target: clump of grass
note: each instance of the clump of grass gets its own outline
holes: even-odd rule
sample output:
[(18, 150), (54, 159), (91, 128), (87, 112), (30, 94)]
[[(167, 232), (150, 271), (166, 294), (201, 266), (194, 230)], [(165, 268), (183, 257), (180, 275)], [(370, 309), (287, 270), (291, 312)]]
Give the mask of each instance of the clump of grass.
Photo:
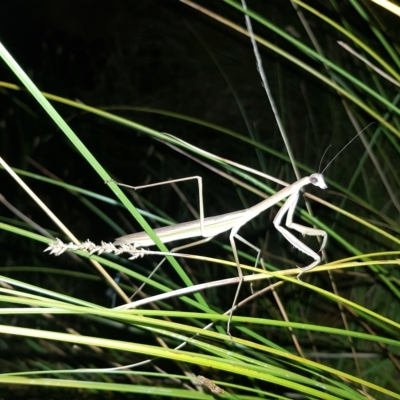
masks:
[[(212, 215), (244, 208), (275, 192), (278, 187), (222, 158), (234, 159), (249, 166), (291, 183), (296, 179), (282, 143), (272, 128), (272, 112), (257, 126), (263, 115), (255, 117), (249, 110), (258, 101), (236, 92), (236, 85), (246, 94), (256, 85), (240, 85), (238, 70), (228, 74), (226, 60), (216, 57), (208, 38), (191, 27), (193, 36), (204, 47), (213, 67), (218, 68), (244, 122), (236, 133), (216, 102), (211, 118), (197, 118), (171, 107), (94, 107), (40, 91), (3, 46), (0, 55), (40, 105), (30, 104), (24, 109), (45, 110), (68, 141), (61, 146), (74, 148), (74, 162), (93, 167), (101, 186), (88, 179), (83, 188), (64, 182), (43, 169), (36, 175), (26, 168), (14, 171), (42, 194), (37, 197), (25, 187), (18, 195), (25, 200), (19, 203), (25, 214), (35, 213), (48, 199), (51, 207), (45, 210), (58, 232), (34, 233), (30, 218), (4, 217), (0, 224), (8, 244), (9, 265), (1, 267), (1, 318), (2, 348), (18, 357), (4, 358), (0, 378), (4, 389), (35, 385), (48, 395), (53, 387), (93, 393), (112, 391), (139, 396), (168, 396), (178, 398), (210, 398), (210, 391), (229, 398), (291, 397), (301, 395), (326, 399), (400, 398), (398, 376), (399, 316), (398, 235), (398, 144), (397, 69), (400, 64), (396, 44), (385, 34), (386, 27), (377, 10), (353, 1), (345, 6), (353, 8), (357, 23), (350, 23), (333, 2), (318, 10), (298, 0), (296, 11), (305, 28), (300, 35), (300, 21), (275, 17), (272, 23), (263, 12), (245, 11), (252, 19), (262, 55), (268, 59), (267, 72), (299, 168), (302, 174), (314, 173), (325, 144), (333, 138), (338, 149), (372, 120), (377, 123), (360, 136), (366, 152), (357, 147), (345, 152), (326, 174), (329, 190), (322, 199), (309, 192), (314, 217), (299, 206), (296, 219), (328, 231), (330, 244), (325, 255), (325, 263), (304, 276), (304, 284), (290, 276), (299, 273), (295, 265), (309, 262), (286, 244), (270, 227), (276, 208), (266, 218), (258, 219), (243, 230), (243, 236), (262, 249), (267, 272), (254, 267), (254, 254), (244, 247), (239, 249), (244, 268), (263, 279), (253, 285), (260, 294), (234, 311), (232, 338), (226, 334), (227, 311), (233, 298), (234, 287), (224, 286), (190, 294), (190, 287), (199, 284), (235, 277), (236, 268), (224, 238), (199, 249), (194, 259), (169, 258), (154, 276), (148, 277), (149, 271), (160, 259), (149, 255), (133, 262), (117, 255), (93, 255), (81, 247), (86, 237), (75, 238), (71, 231), (88, 232), (78, 222), (90, 218), (92, 241), (111, 240), (98, 234), (107, 226), (119, 236), (131, 228), (121, 212), (123, 206), (158, 245), (160, 252), (168, 252), (147, 223), (173, 223), (170, 215), (176, 208), (176, 199), (170, 207), (165, 192), (132, 193), (132, 201), (115, 185), (109, 185), (116, 197), (110, 196), (102, 182), (110, 180), (106, 151), (118, 145), (119, 162), (129, 158), (133, 146), (138, 146), (137, 159), (150, 158), (149, 164), (141, 167), (153, 182), (181, 176), (185, 164), (185, 175), (205, 174), (206, 186), (206, 210)], [(240, 35), (245, 35), (242, 4), (228, 0), (211, 10), (199, 9), (213, 24), (225, 23), (227, 37), (235, 32), (238, 46), (251, 47)], [(94, 138), (76, 133), (55, 108), (61, 105), (80, 112), (86, 123), (127, 130), (132, 136), (116, 144), (115, 136), (104, 130)], [(74, 250), (54, 259), (40, 255), (56, 235)], [(334, 44), (333, 38), (352, 43), (352, 48), (373, 63), (373, 67)], [(142, 309), (124, 309), (134, 293), (142, 297)], [(16, 96), (26, 96), (16, 84), (1, 82), (1, 86)], [(247, 53), (247, 74), (257, 83), (251, 52)], [(188, 188), (184, 195), (188, 203), (196, 204), (196, 195)], [(330, 139), (322, 137), (320, 126), (333, 133)], [(290, 97), (298, 90), (305, 106)], [(27, 258), (19, 264), (21, 242)], [(239, 300), (251, 295), (246, 284)], [(66, 214), (60, 213), (60, 203), (68, 205)], [(200, 138), (189, 131), (203, 132), (207, 139)], [(224, 103), (228, 117), (235, 113)], [(111, 286), (110, 298), (105, 295), (106, 286)], [(190, 219), (182, 210), (180, 221)], [(219, 18), (218, 9), (230, 17)], [(21, 348), (34, 354), (26, 358)], [(111, 309), (112, 299), (121, 307)], [(187, 152), (192, 158), (178, 152), (177, 148)], [(267, 110), (267, 104), (254, 106)]]

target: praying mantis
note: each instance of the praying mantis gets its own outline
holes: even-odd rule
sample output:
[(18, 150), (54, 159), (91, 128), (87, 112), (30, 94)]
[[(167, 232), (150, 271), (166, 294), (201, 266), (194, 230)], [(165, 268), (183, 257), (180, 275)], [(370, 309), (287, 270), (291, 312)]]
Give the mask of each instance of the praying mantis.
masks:
[[(319, 252), (325, 248), (328, 238), (327, 233), (323, 230), (305, 226), (293, 222), (293, 216), (302, 189), (310, 184), (321, 189), (327, 189), (323, 174), (328, 167), (338, 156), (362, 131), (346, 144), (327, 165), (321, 173), (315, 173), (303, 178), (280, 190), (273, 195), (250, 208), (211, 217), (204, 218), (202, 191), (202, 178), (198, 176), (177, 179), (143, 186), (131, 187), (136, 189), (192, 179), (197, 179), (199, 188), (200, 219), (154, 229), (155, 233), (163, 243), (198, 237), (202, 237), (202, 239), (179, 248), (191, 247), (210, 240), (220, 233), (230, 231), (229, 239), (238, 273), (239, 283), (234, 298), (227, 326), (227, 331), (230, 335), (230, 324), (234, 308), (237, 301), (243, 280), (243, 276), (237, 251), (235, 239), (240, 241), (257, 251), (256, 266), (260, 256), (260, 249), (247, 241), (238, 234), (241, 227), (261, 213), (285, 199), (287, 199), (276, 215), (273, 221), (274, 226), (284, 237), (290, 243), (299, 250), (315, 260), (305, 267), (298, 267), (301, 271), (297, 277), (299, 279), (303, 273), (312, 269), (321, 262), (321, 256), (294, 236), (288, 229), (292, 229), (300, 233), (304, 236), (319, 236), (323, 239)], [(146, 232), (138, 232), (117, 238), (114, 242), (114, 246), (132, 245), (137, 248), (146, 247), (156, 245)], [(281, 224), (283, 219), (286, 214), (285, 228)], [(129, 186), (121, 183), (113, 182), (122, 186)]]
[[(320, 252), (326, 246), (327, 238), (327, 233), (323, 230), (304, 226), (293, 222), (293, 216), (299, 197), (301, 189), (306, 185), (311, 184), (325, 190), (327, 186), (321, 173), (316, 173), (303, 178), (288, 186), (261, 202), (247, 209), (215, 216), (204, 218), (203, 201), (201, 200), (200, 219), (169, 226), (154, 229), (155, 233), (163, 243), (198, 237), (204, 238), (183, 247), (192, 246), (206, 242), (223, 232), (230, 231), (229, 239), (237, 268), (239, 279), (239, 283), (234, 298), (227, 326), (227, 331), (230, 335), (230, 326), (233, 310), (236, 304), (243, 280), (243, 276), (237, 251), (235, 239), (239, 240), (257, 251), (256, 266), (260, 255), (260, 250), (239, 235), (238, 232), (241, 227), (264, 211), (283, 200), (287, 199), (274, 218), (273, 223), (275, 227), (293, 246), (314, 259), (312, 263), (305, 267), (300, 268), (301, 273), (297, 276), (298, 280), (302, 274), (318, 265), (321, 261), (321, 256), (303, 243), (280, 224), (286, 213), (286, 227), (293, 229), (304, 235), (323, 237)], [(138, 232), (117, 238), (113, 244), (119, 246), (131, 244), (138, 248), (156, 245), (146, 232)], [(201, 187), (201, 177), (190, 177), (185, 179), (197, 178)], [(180, 180), (173, 180), (168, 183), (176, 182)], [(138, 189), (143, 187), (133, 187)]]

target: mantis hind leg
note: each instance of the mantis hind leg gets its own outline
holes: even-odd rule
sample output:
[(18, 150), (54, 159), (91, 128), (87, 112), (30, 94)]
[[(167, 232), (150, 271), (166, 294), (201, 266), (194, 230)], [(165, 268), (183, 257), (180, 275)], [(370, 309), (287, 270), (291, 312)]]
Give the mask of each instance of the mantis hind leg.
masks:
[[(207, 238), (186, 245), (177, 247), (170, 251), (173, 252), (186, 248), (194, 246), (208, 241), (212, 239), (212, 237), (207, 237), (205, 233), (204, 222), (204, 211), (203, 192), (203, 188), (202, 177), (198, 176), (191, 176), (189, 177), (181, 178), (139, 186), (132, 186), (125, 184), (117, 182), (113, 180), (106, 181), (105, 183), (113, 182), (117, 185), (127, 187), (136, 190), (168, 184), (173, 184), (184, 181), (196, 179), (198, 183), (199, 209), (199, 213), (193, 210), (193, 207), (190, 207), (190, 211), (194, 214), (195, 218), (199, 218), (200, 222), (200, 229), (202, 237)], [(167, 259), (163, 258), (160, 263), (156, 266), (147, 278), (149, 280), (153, 276), (166, 260)], [(132, 300), (135, 297), (137, 293), (141, 291), (146, 284), (144, 281), (131, 297)], [(178, 195), (182, 198), (183, 195), (178, 191)], [(119, 239), (123, 239), (123, 237)]]

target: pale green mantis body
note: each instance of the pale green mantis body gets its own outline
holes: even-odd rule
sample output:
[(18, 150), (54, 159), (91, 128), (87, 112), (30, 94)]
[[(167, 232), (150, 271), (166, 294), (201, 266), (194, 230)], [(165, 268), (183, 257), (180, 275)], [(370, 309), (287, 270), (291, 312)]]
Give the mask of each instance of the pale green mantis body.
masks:
[[(236, 247), (235, 239), (240, 240), (258, 252), (256, 264), (257, 265), (260, 253), (259, 249), (238, 235), (238, 231), (242, 226), (262, 212), (288, 198), (275, 217), (273, 223), (276, 228), (293, 246), (314, 259), (312, 263), (305, 267), (300, 268), (299, 278), (303, 272), (310, 270), (321, 262), (321, 256), (294, 236), (287, 228), (293, 229), (304, 235), (323, 237), (320, 251), (325, 247), (327, 240), (327, 233), (322, 230), (293, 223), (293, 216), (301, 189), (306, 185), (311, 184), (325, 190), (327, 186), (321, 173), (315, 173), (296, 182), (282, 189), (273, 195), (252, 207), (243, 210), (210, 217), (204, 218), (203, 201), (201, 192), (202, 184), (202, 178), (197, 176), (137, 187), (132, 187), (135, 189), (191, 179), (197, 179), (199, 184), (200, 210), (200, 219), (159, 228), (153, 230), (163, 243), (192, 238), (203, 237), (198, 241), (182, 247), (190, 247), (210, 240), (222, 232), (230, 231), (229, 237), (240, 281), (234, 298), (227, 329), (229, 335), (231, 316), (236, 303), (243, 279), (240, 263)], [(117, 238), (113, 244), (117, 246), (126, 245), (133, 245), (138, 248), (156, 245), (146, 232), (139, 232)], [(282, 219), (286, 213), (286, 228), (281, 225)]]

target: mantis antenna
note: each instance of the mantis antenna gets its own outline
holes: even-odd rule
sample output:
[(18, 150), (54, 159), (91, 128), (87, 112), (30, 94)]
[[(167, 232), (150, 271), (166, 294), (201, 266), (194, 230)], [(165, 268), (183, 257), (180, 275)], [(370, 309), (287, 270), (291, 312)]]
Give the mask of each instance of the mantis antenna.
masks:
[(330, 144), (326, 149), (323, 154), (321, 158), (321, 159), (318, 170), (319, 172), (321, 169), (322, 162), (326, 154), (331, 147), (332, 145)]
[[(326, 166), (321, 173), (322, 174), (323, 174), (333, 161), (349, 146), (359, 135), (367, 129), (373, 124), (376, 122), (372, 122), (368, 125), (358, 133), (336, 154)], [(329, 148), (328, 146), (328, 148), (325, 152), (324, 155)], [(322, 160), (321, 161), (322, 163)]]

